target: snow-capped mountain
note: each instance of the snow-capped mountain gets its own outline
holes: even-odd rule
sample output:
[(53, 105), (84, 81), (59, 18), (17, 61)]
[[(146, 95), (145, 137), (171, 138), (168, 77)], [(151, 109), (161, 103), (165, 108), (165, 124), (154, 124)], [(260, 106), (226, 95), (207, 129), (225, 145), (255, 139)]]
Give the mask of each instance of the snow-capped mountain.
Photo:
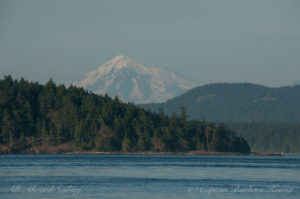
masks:
[(146, 66), (139, 60), (127, 56), (119, 55), (100, 66), (95, 70), (85, 74), (83, 79), (74, 82), (73, 85), (85, 88), (97, 94), (103, 94), (107, 93), (109, 96), (113, 97), (117, 95), (121, 100), (139, 103), (162, 102), (181, 94), (195, 86), (195, 84), (178, 73), (168, 66), (156, 65), (150, 66)]

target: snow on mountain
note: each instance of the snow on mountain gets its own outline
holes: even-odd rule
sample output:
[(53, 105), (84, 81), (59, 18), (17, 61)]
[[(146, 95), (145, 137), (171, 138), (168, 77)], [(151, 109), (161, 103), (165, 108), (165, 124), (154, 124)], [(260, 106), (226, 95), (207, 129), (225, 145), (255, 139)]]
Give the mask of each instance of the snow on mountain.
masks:
[(100, 66), (95, 70), (85, 74), (83, 79), (74, 82), (73, 85), (85, 88), (97, 94), (107, 94), (112, 97), (117, 96), (124, 101), (128, 101), (136, 103), (145, 103), (162, 102), (174, 97), (196, 86), (193, 82), (187, 79), (174, 70), (169, 66), (160, 65), (146, 66), (139, 60), (127, 56), (119, 55)]

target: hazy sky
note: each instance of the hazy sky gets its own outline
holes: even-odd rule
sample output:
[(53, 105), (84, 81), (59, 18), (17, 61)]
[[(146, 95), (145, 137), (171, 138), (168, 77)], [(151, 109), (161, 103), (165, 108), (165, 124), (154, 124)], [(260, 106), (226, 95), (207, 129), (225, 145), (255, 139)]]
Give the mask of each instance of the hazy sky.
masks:
[(100, 0), (96, 1), (86, 0), (77, 1), (73, 0), (0, 0), (0, 72), (1, 76), (9, 74), (16, 78), (23, 77), (30, 80), (44, 82), (51, 78), (60, 83), (69, 82), (92, 70), (117, 55), (121, 54), (137, 58), (148, 64), (168, 64), (186, 76), (201, 84), (216, 82), (250, 82), (274, 86), (288, 85), (300, 78), (300, 1), (296, 0), (218, 0), (209, 0), (205, 1), (195, 0)]

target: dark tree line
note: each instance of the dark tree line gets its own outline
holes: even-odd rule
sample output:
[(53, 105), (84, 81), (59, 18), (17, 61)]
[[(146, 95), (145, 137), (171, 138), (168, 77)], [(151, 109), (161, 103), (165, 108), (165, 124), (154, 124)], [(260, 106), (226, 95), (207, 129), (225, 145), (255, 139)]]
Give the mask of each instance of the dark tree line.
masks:
[(166, 116), (162, 111), (155, 113), (140, 108), (131, 103), (123, 103), (116, 97), (112, 99), (106, 95), (102, 96), (96, 95), (79, 88), (72, 86), (67, 88), (63, 85), (56, 85), (51, 79), (44, 85), (27, 81), (22, 78), (19, 80), (13, 80), (11, 76), (5, 76), (3, 80), (0, 80), (0, 144), (13, 149), (25, 150), (26, 148), (31, 147), (27, 142), (28, 138), (37, 138), (41, 140), (44, 145), (53, 146), (65, 143), (70, 143), (74, 149), (81, 150), (114, 151), (175, 151), (202, 150), (249, 153), (250, 149), (245, 139), (237, 135), (222, 124), (216, 125), (204, 121), (188, 120), (185, 108), (183, 106), (179, 115)]
[(251, 150), (255, 152), (268, 152), (272, 153), (276, 152), (295, 153), (300, 153), (300, 123), (263, 123), (253, 122), (251, 123), (227, 123), (228, 126), (235, 131), (242, 134), (248, 142), (251, 147)]

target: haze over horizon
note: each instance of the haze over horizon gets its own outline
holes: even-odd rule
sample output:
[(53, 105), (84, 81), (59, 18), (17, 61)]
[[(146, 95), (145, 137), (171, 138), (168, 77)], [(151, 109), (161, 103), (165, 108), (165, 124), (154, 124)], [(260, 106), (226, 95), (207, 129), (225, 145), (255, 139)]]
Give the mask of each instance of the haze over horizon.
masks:
[(292, 0), (240, 1), (235, 0), (221, 1), (176, 1), (172, 0), (158, 1), (142, 1), (136, 0), (120, 1), (79, 1), (75, 0), (69, 1), (44, 1), (32, 0), (24, 1), (18, 0), (14, 1), (2, 0), (0, 4), (0, 76), (11, 74), (15, 78), (23, 77), (31, 81), (37, 81), (44, 83), (52, 77), (57, 83), (69, 83), (80, 78), (84, 74), (95, 69), (117, 55), (124, 55), (136, 58), (142, 61), (147, 65), (164, 64), (172, 67), (200, 85), (217, 82), (248, 82), (270, 86), (284, 86), (300, 80), (300, 64), (299, 48), (300, 44), (299, 1)]

